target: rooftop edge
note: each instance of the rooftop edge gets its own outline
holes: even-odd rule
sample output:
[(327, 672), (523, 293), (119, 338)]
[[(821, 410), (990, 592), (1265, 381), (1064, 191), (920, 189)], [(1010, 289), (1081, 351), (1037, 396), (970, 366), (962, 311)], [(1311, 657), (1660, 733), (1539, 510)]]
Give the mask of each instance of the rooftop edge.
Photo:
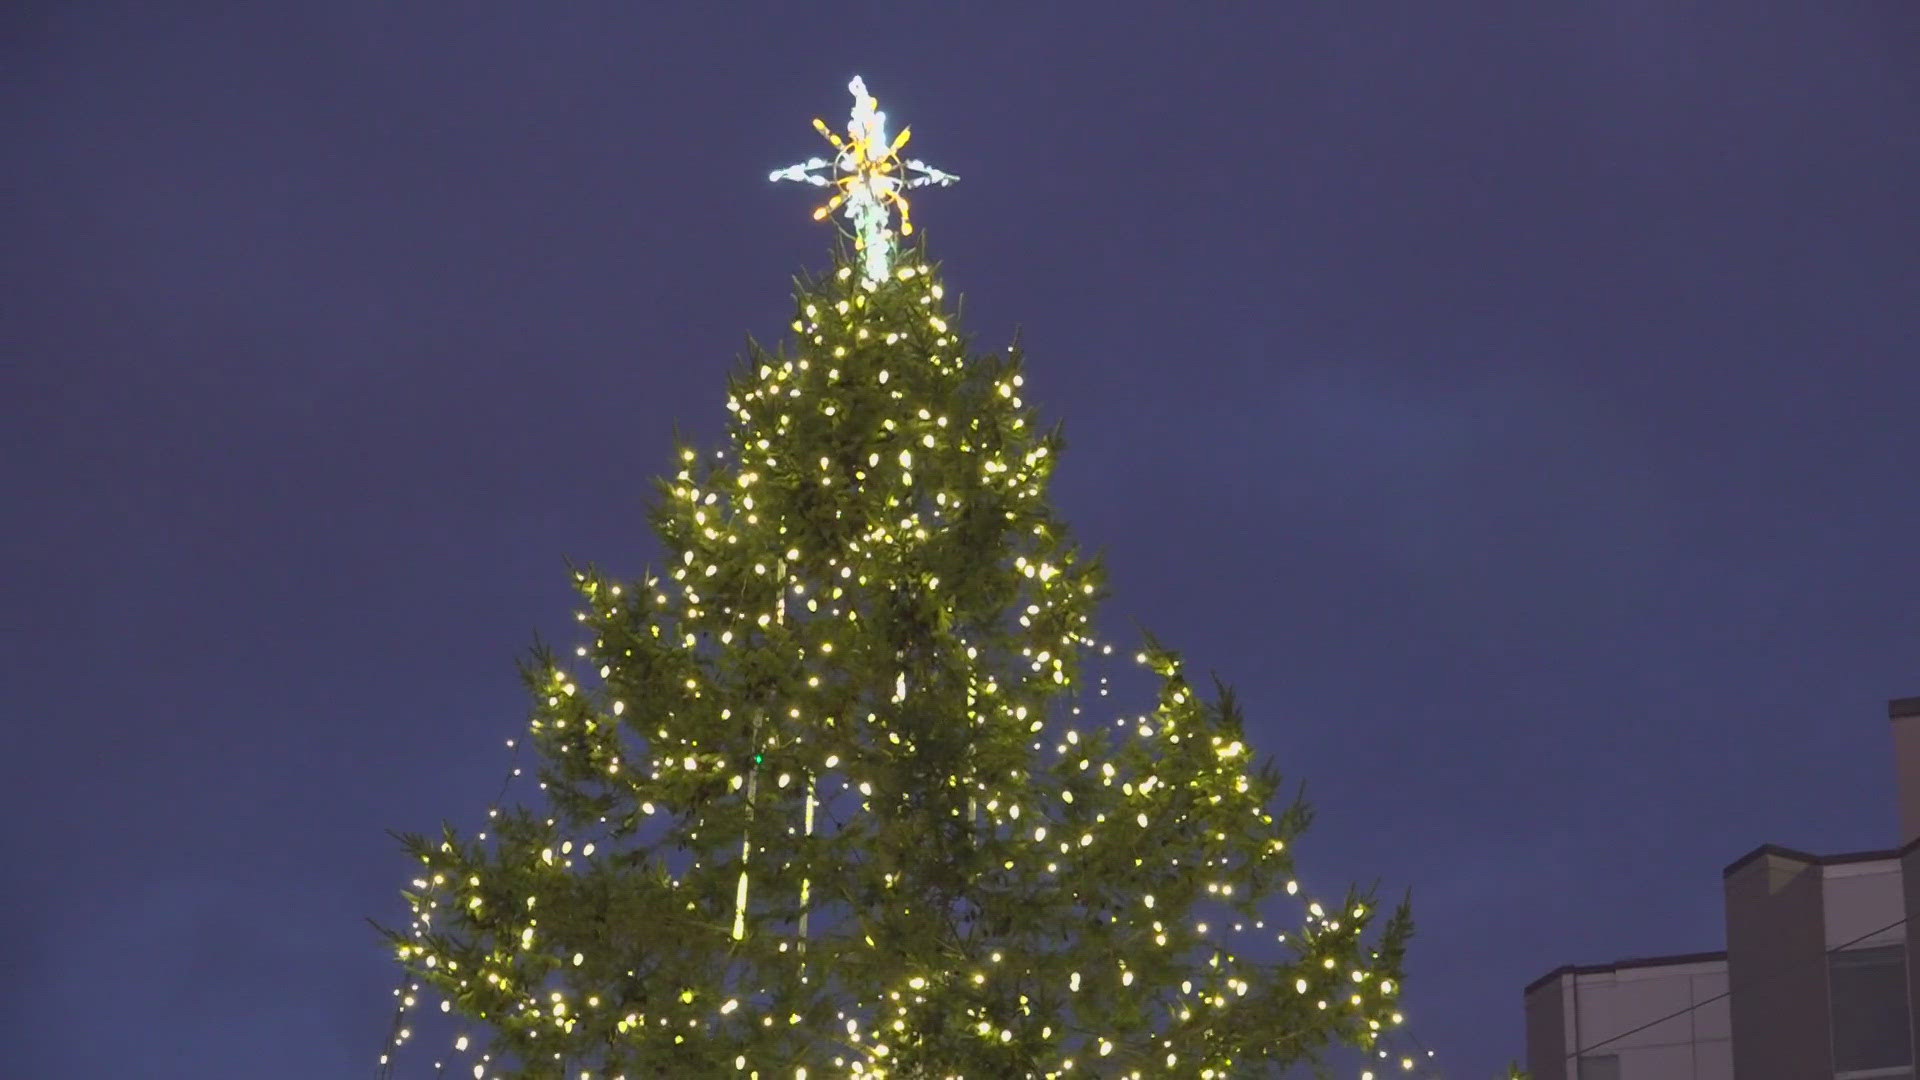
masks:
[(1717, 951), (1622, 959), (1608, 964), (1586, 965), (1564, 965), (1549, 972), (1528, 984), (1523, 993), (1529, 995), (1539, 988), (1565, 975), (1574, 976), (1609, 973), (1623, 970), (1652, 967), (1669, 966), (1727, 960), (1727, 952)]
[(1766, 855), (1773, 855), (1811, 865), (1821, 866), (1898, 859), (1913, 845), (1910, 843), (1902, 848), (1873, 850), (1825, 855), (1819, 855), (1771, 844), (1763, 844), (1730, 863), (1723, 870), (1723, 878), (1730, 876), (1751, 863)]

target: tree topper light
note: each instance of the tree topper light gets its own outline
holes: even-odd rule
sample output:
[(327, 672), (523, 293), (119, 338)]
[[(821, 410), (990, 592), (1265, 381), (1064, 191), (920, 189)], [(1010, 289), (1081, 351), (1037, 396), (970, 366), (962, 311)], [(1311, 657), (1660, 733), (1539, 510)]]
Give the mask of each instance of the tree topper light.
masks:
[(844, 141), (817, 117), (813, 125), (838, 151), (832, 160), (816, 158), (769, 173), (770, 181), (789, 180), (838, 189), (828, 202), (814, 211), (814, 220), (823, 220), (844, 205), (866, 280), (876, 285), (888, 278), (895, 239), (890, 223), (892, 206), (901, 211), (901, 237), (913, 233), (909, 203), (902, 193), (907, 189), (931, 185), (948, 186), (959, 178), (914, 159), (901, 159), (897, 153), (910, 139), (910, 129), (903, 129), (890, 143), (885, 131), (886, 113), (877, 110), (877, 99), (869, 94), (862, 78), (855, 76), (848, 85), (855, 102)]

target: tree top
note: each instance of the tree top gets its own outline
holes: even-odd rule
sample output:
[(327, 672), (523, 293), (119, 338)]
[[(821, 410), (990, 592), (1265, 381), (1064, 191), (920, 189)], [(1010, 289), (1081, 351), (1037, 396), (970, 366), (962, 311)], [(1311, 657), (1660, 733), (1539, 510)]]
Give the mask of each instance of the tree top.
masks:
[(771, 181), (788, 180), (837, 189), (827, 202), (814, 211), (814, 220), (823, 220), (843, 206), (865, 279), (875, 286), (889, 277), (896, 239), (891, 223), (892, 209), (898, 207), (901, 216), (900, 237), (913, 233), (909, 202), (902, 193), (907, 189), (933, 185), (948, 186), (959, 178), (916, 159), (901, 159), (899, 152), (911, 138), (911, 128), (904, 128), (889, 141), (886, 131), (886, 113), (879, 111), (877, 98), (869, 94), (862, 78), (856, 75), (847, 86), (855, 99), (844, 139), (817, 117), (812, 124), (831, 143), (837, 153), (830, 159), (816, 157), (768, 174)]

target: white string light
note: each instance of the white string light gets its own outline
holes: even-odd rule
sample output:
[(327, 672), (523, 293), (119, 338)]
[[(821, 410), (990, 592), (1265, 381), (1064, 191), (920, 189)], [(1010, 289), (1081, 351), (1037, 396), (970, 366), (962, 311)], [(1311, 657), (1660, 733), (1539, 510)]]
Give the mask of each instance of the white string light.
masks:
[(876, 285), (890, 278), (897, 239), (891, 226), (891, 211), (897, 207), (901, 214), (900, 237), (911, 236), (914, 230), (904, 190), (932, 185), (949, 186), (959, 178), (916, 159), (901, 159), (898, 153), (910, 139), (911, 128), (904, 128), (889, 142), (885, 115), (858, 75), (848, 84), (854, 100), (845, 140), (817, 118), (813, 125), (836, 149), (833, 158), (815, 158), (769, 173), (770, 181), (793, 181), (837, 189), (834, 195), (814, 213), (815, 220), (822, 220), (841, 207), (849, 220), (866, 282)]
[[(884, 115), (856, 78), (854, 119), (828, 182), (818, 159), (774, 175), (840, 189), (819, 216), (847, 204), (860, 259), (799, 295), (792, 357), (761, 356), (730, 387), (730, 445), (709, 463), (685, 448), (659, 508), (669, 567), (627, 582), (579, 571), (582, 675), (546, 656), (530, 675), (549, 817), (500, 819), (481, 843), (421, 843), (412, 936), (397, 948), (407, 972), (396, 1048), (412, 1036), (404, 1015), (432, 988), (494, 1029), (472, 1075), (534, 1056), (590, 1080), (618, 1080), (612, 1061), (646, 1048), (649, 1068), (712, 1057), (745, 1076), (921, 1080), (911, 1069), (956, 1053), (1042, 1076), (1225, 1076), (1254, 1050), (1223, 1040), (1222, 1012), (1291, 1009), (1304, 1018), (1265, 1045), (1282, 1054), (1337, 1037), (1369, 1046), (1399, 1022), (1397, 973), (1360, 939), (1375, 917), (1370, 900), (1301, 897), (1286, 841), (1303, 823), (1266, 807), (1275, 782), (1255, 770), (1231, 701), (1202, 702), (1173, 654), (1152, 645), (1135, 658), (1159, 690), (1152, 710), (1082, 730), (1083, 664), (1112, 653), (1089, 628), (1102, 574), (1072, 546), (1045, 498), (1058, 444), (1032, 424), (1016, 354), (968, 359), (936, 275), (898, 246), (888, 223), (906, 187), (954, 179), (896, 155), (907, 134), (887, 142)], [(942, 828), (983, 861), (966, 884), (972, 919), (1043, 920), (1046, 934), (985, 925), (950, 936), (923, 906)], [(622, 878), (657, 925), (595, 923), (577, 907), (584, 883), (616, 880), (603, 860), (639, 855), (641, 874)], [(1284, 892), (1306, 908), (1293, 934), (1273, 931), (1251, 905)], [(625, 969), (633, 955), (708, 957), (662, 974)], [(1105, 1002), (1132, 1001), (1152, 1022), (1105, 1017)], [(1293, 954), (1277, 966), (1240, 953), (1279, 946)], [(915, 840), (880, 862), (874, 836)], [(748, 859), (763, 880), (794, 882), (796, 892), (751, 886)], [(604, 804), (625, 818), (588, 820)]]

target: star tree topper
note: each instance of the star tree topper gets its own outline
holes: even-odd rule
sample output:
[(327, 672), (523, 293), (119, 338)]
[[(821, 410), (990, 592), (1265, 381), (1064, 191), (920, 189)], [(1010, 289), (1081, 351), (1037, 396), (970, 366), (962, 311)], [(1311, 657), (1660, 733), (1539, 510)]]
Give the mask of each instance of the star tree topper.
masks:
[(890, 226), (891, 208), (898, 206), (901, 216), (900, 236), (912, 235), (909, 203), (902, 193), (907, 189), (931, 185), (948, 186), (959, 178), (914, 159), (901, 159), (897, 153), (910, 139), (910, 129), (903, 129), (890, 143), (885, 131), (886, 113), (877, 110), (877, 99), (869, 94), (862, 78), (855, 76), (848, 85), (855, 102), (844, 141), (817, 117), (813, 125), (838, 151), (832, 160), (816, 158), (770, 173), (770, 181), (789, 180), (838, 189), (828, 202), (814, 211), (814, 220), (822, 220), (844, 205), (846, 218), (851, 222), (855, 246), (862, 257), (863, 276), (873, 285), (885, 280), (889, 273), (895, 238)]

